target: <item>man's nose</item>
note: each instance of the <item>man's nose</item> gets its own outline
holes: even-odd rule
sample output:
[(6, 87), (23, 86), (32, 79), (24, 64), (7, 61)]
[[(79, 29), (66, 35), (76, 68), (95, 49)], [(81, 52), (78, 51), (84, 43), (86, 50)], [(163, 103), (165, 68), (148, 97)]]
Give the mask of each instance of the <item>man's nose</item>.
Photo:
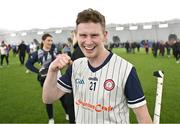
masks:
[(86, 43), (90, 43), (88, 44), (92, 43), (92, 40), (91, 36), (87, 36), (86, 41)]

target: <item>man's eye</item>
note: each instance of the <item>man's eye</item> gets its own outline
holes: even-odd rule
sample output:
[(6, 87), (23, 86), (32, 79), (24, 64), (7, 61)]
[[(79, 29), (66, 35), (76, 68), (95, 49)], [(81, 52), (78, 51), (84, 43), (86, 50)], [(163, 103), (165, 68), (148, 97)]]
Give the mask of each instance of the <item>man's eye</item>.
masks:
[(80, 37), (86, 37), (86, 35), (80, 35)]
[(94, 34), (90, 36), (94, 37), (97, 37), (99, 35), (97, 34)]

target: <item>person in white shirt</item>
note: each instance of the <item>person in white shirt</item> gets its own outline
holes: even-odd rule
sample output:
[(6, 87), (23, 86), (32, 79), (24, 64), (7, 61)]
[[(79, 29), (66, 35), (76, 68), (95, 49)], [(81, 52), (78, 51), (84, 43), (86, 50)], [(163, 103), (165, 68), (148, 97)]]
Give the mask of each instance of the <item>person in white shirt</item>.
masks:
[(30, 53), (32, 53), (36, 51), (37, 49), (37, 47), (35, 43), (33, 42), (29, 45), (30, 51)]
[(1, 43), (0, 49), (1, 61), (1, 66), (0, 64), (1, 68), (3, 65), (4, 57), (6, 60), (7, 65), (9, 65), (8, 54), (8, 47), (3, 40)]

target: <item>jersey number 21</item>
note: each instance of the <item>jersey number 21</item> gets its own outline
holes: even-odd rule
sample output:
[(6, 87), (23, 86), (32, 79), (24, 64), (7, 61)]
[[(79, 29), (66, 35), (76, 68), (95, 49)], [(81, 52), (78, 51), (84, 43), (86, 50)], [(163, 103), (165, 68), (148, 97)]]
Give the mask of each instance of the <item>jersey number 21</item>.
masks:
[(96, 82), (90, 82), (90, 86), (89, 89), (95, 91), (96, 86)]

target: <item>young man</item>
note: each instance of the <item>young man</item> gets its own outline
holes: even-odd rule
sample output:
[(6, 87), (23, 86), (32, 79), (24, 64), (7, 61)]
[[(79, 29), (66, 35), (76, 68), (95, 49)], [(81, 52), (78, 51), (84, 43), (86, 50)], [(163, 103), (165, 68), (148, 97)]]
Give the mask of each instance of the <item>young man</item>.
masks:
[(57, 82), (57, 72), (64, 67), (70, 63), (70, 57), (65, 54), (60, 55), (51, 63), (45, 83), (43, 89), (43, 99), (44, 103), (48, 104), (53, 102), (58, 99), (64, 94), (73, 90), (74, 97), (75, 113), (76, 123), (120, 123), (124, 124), (129, 123), (129, 111), (128, 107), (132, 108), (136, 116), (139, 123), (153, 123), (147, 109), (146, 102), (141, 86), (134, 67), (128, 62), (115, 54), (112, 53), (105, 49), (104, 44), (107, 40), (107, 31), (105, 31), (105, 20), (104, 16), (97, 11), (92, 9), (88, 9), (79, 13), (76, 22), (76, 36), (79, 46), (86, 57), (75, 60), (72, 65), (68, 69), (65, 75), (61, 76)]

